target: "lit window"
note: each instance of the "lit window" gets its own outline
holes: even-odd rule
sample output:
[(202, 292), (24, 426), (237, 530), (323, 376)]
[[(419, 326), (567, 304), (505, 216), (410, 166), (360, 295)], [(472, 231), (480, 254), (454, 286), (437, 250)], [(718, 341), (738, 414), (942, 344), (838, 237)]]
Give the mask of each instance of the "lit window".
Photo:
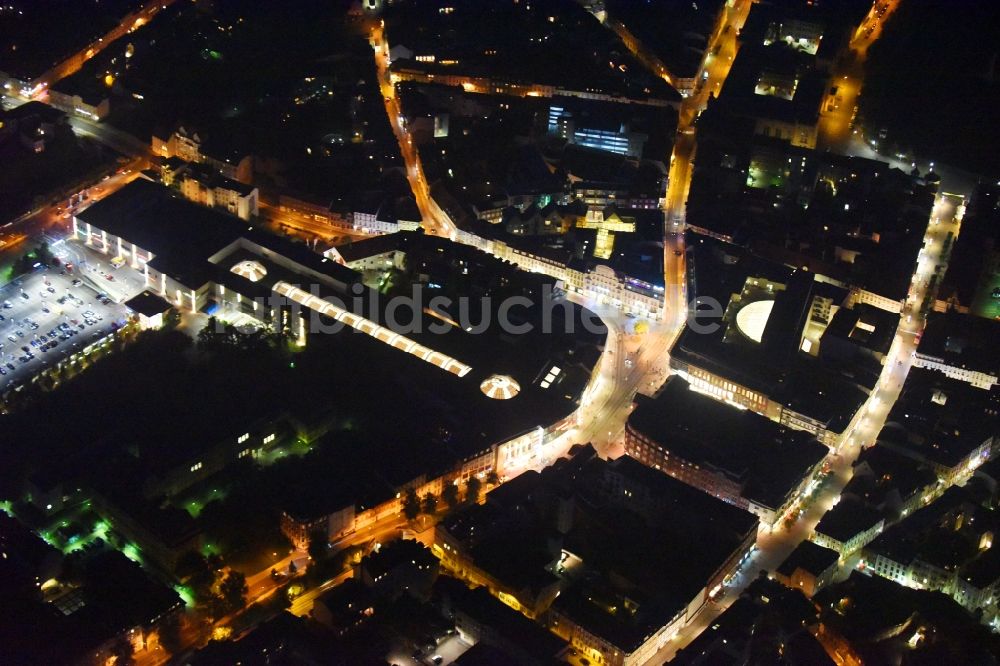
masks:
[(238, 443), (242, 443), (248, 440), (250, 436), (250, 434), (249, 433), (245, 433), (238, 438)]
[(201, 469), (202, 469), (203, 465), (201, 461), (191, 466), (190, 470), (191, 472), (195, 472)]
[(271, 434), (267, 436), (266, 436), (263, 441), (264, 444), (268, 444), (276, 439), (276, 435), (275, 434)]

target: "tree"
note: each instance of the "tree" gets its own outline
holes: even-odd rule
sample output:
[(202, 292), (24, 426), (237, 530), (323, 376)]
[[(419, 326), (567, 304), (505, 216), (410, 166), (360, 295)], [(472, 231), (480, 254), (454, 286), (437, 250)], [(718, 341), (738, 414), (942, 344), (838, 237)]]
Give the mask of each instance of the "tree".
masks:
[(293, 560), (289, 562), (288, 568), (288, 572), (289, 576), (295, 576), (298, 570), (297, 566)]
[(494, 486), (498, 485), (500, 482), (499, 476), (495, 470), (491, 470), (486, 477), (486, 481), (489, 485)]
[(222, 322), (213, 316), (209, 318), (205, 326), (198, 333), (197, 340), (200, 350), (212, 353), (237, 352), (247, 352), (260, 353), (273, 349), (280, 337), (273, 336), (263, 328), (243, 327), (237, 327), (230, 323)]
[(429, 492), (424, 496), (423, 501), (422, 510), (424, 514), (432, 515), (436, 513), (438, 505), (438, 499), (434, 494)]
[(270, 605), (276, 610), (280, 611), (290, 608), (292, 604), (291, 586), (286, 586), (274, 595)]
[(192, 589), (198, 599), (203, 600), (210, 596), (210, 588), (214, 585), (216, 576), (215, 569), (216, 562), (211, 561), (198, 552), (193, 550), (185, 553), (179, 558), (175, 568), (175, 573), (180, 580), (186, 582)]
[(246, 596), (249, 590), (244, 574), (237, 571), (230, 571), (219, 585), (218, 608), (221, 612), (220, 616), (236, 611), (244, 607), (246, 603)]
[(442, 498), (450, 510), (456, 507), (460, 504), (459, 495), (459, 491), (458, 486), (452, 483), (449, 483), (444, 486), (442, 493)]
[(45, 265), (52, 265), (54, 258), (54, 256), (47, 242), (43, 240), (37, 247), (36, 252), (37, 260)]
[(176, 329), (181, 321), (181, 312), (175, 307), (170, 307), (164, 315), (164, 328), (169, 329)]
[(421, 504), (416, 492), (413, 488), (409, 488), (405, 494), (402, 506), (403, 513), (407, 519), (411, 521), (417, 518), (421, 509)]
[(476, 477), (473, 476), (468, 480), (464, 499), (467, 504), (476, 504), (479, 500), (482, 488), (482, 481)]
[(130, 666), (135, 663), (133, 656), (134, 652), (132, 643), (126, 637), (118, 637), (110, 648), (111, 655), (114, 657), (114, 666)]
[(181, 631), (181, 623), (179, 613), (171, 613), (164, 618), (159, 624), (158, 633), (160, 645), (167, 651), (173, 655), (179, 653), (184, 646)]
[(220, 325), (216, 317), (210, 316), (206, 324), (199, 332), (197, 338), (199, 345), (205, 345), (210, 346), (216, 343), (217, 338), (220, 334)]
[(308, 547), (308, 553), (314, 563), (325, 559), (329, 554), (329, 541), (326, 534), (321, 530), (310, 532)]

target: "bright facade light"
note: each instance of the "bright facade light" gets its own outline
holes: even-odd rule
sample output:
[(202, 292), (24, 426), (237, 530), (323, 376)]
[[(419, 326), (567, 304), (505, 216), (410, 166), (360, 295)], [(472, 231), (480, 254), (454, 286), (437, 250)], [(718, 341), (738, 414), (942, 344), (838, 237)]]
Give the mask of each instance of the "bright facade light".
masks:
[(422, 345), (407, 337), (392, 331), (363, 317), (350, 312), (286, 282), (277, 282), (273, 288), (275, 292), (317, 312), (343, 323), (382, 342), (421, 359), (462, 378), (471, 371), (471, 367), (451, 357)]

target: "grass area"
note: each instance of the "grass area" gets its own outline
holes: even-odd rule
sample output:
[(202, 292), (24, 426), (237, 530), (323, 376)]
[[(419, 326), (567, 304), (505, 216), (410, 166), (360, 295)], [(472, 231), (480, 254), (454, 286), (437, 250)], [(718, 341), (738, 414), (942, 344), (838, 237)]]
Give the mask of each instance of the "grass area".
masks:
[(225, 498), (228, 491), (228, 484), (221, 484), (216, 480), (211, 483), (202, 484), (193, 488), (182, 496), (173, 500), (172, 504), (187, 511), (193, 518), (198, 518), (205, 506), (211, 502), (217, 500), (221, 500)]
[(1000, 318), (1000, 298), (994, 297), (993, 292), (1000, 293), (1000, 257), (991, 256), (980, 279), (970, 310), (973, 314), (984, 318), (995, 319)]

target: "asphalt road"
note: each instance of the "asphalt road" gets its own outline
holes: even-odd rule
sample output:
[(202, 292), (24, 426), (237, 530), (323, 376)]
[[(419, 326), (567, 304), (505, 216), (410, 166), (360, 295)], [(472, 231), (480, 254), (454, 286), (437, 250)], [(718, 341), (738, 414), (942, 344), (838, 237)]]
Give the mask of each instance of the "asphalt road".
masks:
[(99, 53), (112, 42), (140, 27), (151, 19), (160, 10), (172, 4), (175, 0), (148, 0), (141, 8), (126, 16), (116, 25), (96, 41), (71, 54), (37, 79), (35, 83), (43, 90), (76, 72), (90, 59)]
[(395, 92), (388, 69), (388, 45), (381, 27), (375, 27), (370, 37), (371, 44), (376, 45), (374, 55), (378, 72), (380, 86), (384, 99), (388, 117), (398, 140), (402, 156), (407, 166), (407, 176), (422, 218), (422, 222), (427, 233), (447, 237), (454, 240), (457, 230), (453, 222), (443, 212), (430, 195), (430, 188), (423, 173), (419, 158), (418, 152), (401, 120), (401, 107)]
[(145, 288), (145, 275), (127, 264), (115, 269), (111, 264), (112, 255), (105, 255), (75, 240), (71, 239), (54, 244), (54, 250), (61, 259), (72, 262), (76, 265), (78, 276), (96, 292), (104, 293), (115, 302), (121, 303), (138, 294)]
[[(927, 295), (927, 281), (936, 269), (947, 264), (948, 258), (942, 251), (944, 239), (949, 231), (957, 234), (960, 228), (960, 218), (957, 199), (942, 195), (937, 198), (928, 225), (922, 252), (913, 279), (911, 290), (902, 313), (899, 327), (885, 362), (879, 384), (862, 409), (863, 413), (838, 450), (831, 452), (828, 461), (832, 473), (830, 479), (819, 490), (810, 506), (794, 524), (759, 536), (754, 555), (742, 567), (737, 578), (729, 583), (720, 597), (702, 609), (690, 624), (683, 628), (677, 638), (664, 646), (652, 663), (661, 663), (673, 658), (677, 651), (691, 641), (737, 598), (742, 590), (759, 572), (772, 570), (786, 558), (799, 542), (810, 537), (822, 515), (838, 502), (842, 490), (853, 474), (853, 464), (863, 447), (873, 445), (899, 395), (916, 349), (915, 337), (925, 323), (919, 315), (919, 305)], [(847, 559), (840, 572), (840, 578), (846, 577), (859, 559), (855, 556)]]

